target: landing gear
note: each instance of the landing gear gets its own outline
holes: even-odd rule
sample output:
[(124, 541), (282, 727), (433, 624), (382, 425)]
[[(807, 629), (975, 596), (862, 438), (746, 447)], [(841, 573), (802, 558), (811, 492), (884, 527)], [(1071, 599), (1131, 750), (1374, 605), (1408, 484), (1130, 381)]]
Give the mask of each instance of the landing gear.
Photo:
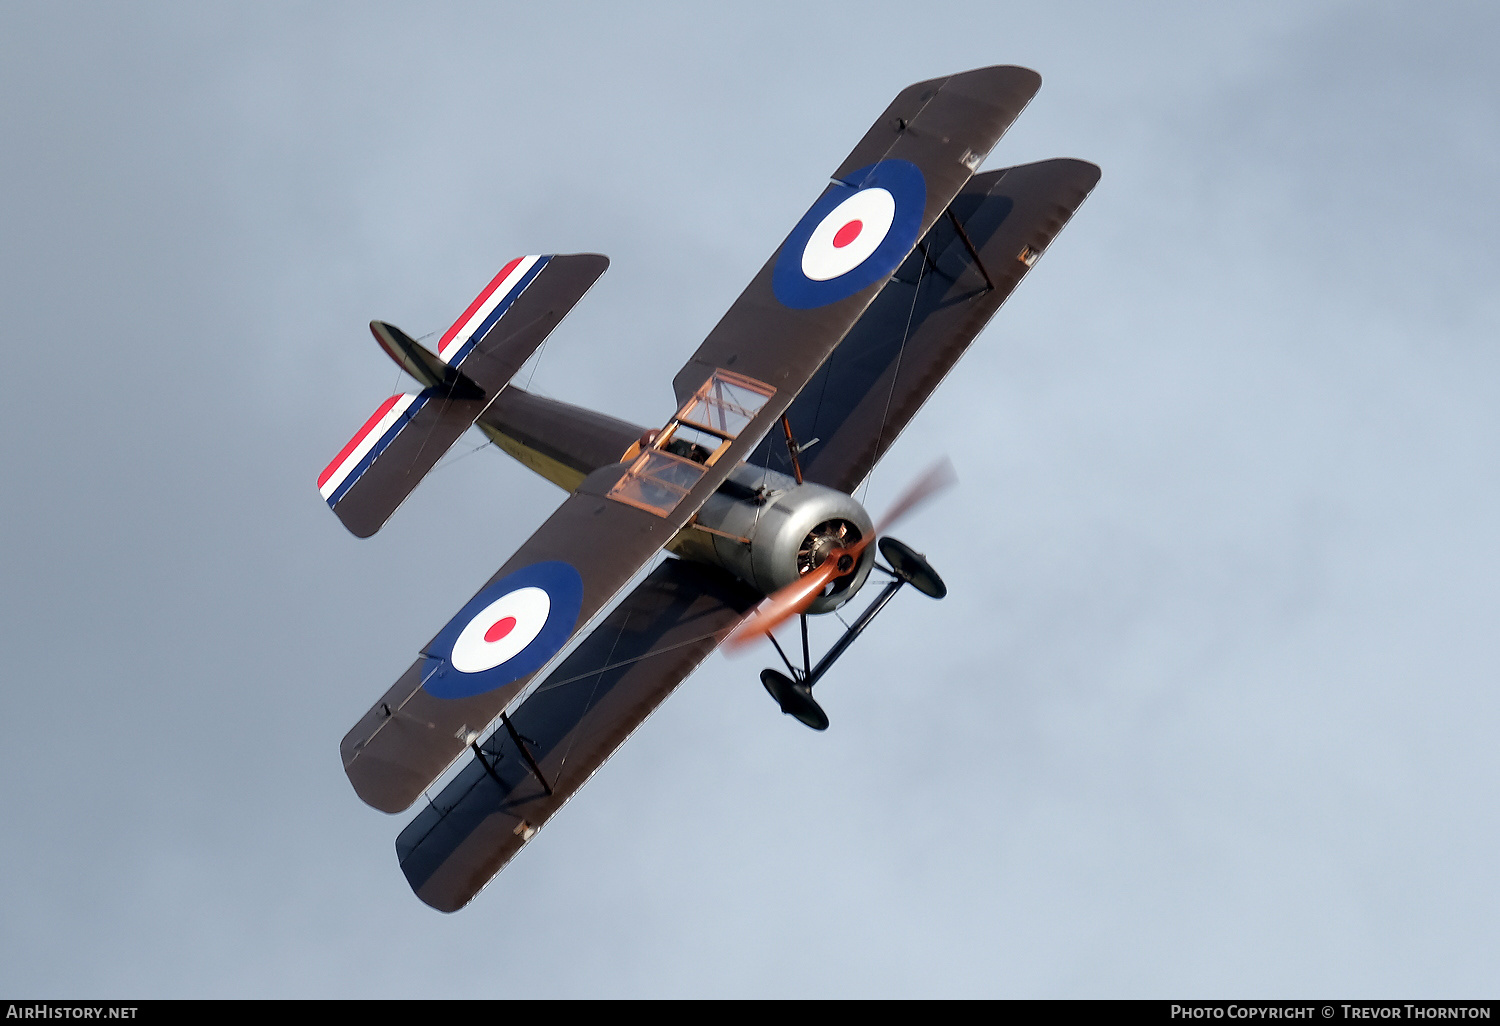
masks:
[(885, 606), (902, 586), (908, 583), (929, 597), (940, 599), (947, 594), (946, 586), (924, 557), (903, 543), (891, 537), (882, 537), (877, 544), (889, 567), (876, 563), (874, 568), (893, 578), (875, 599), (815, 666), (811, 666), (808, 646), (806, 613), (801, 615), (803, 665), (800, 669), (792, 665), (775, 639), (771, 639), (791, 675), (772, 669), (762, 670), (761, 682), (783, 711), (814, 730), (826, 730), (829, 724), (828, 716), (812, 696), (812, 688)]

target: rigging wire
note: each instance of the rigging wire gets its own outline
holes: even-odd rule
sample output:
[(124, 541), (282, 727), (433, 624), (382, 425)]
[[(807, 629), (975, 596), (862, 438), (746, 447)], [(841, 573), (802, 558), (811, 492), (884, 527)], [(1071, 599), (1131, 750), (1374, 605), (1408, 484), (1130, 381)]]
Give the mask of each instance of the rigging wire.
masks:
[(453, 455), (451, 450), (442, 457), (428, 474), (434, 474), (453, 465), (462, 460), (494, 444), (486, 437), (484, 441), (470, 449), (456, 456)]
[(524, 387), (526, 391), (530, 391), (532, 382), (543, 358), (549, 341), (550, 343), (551, 333), (544, 339), (540, 348), (536, 353), (526, 385)]
[[(711, 639), (717, 638), (721, 640), (726, 631), (722, 629), (676, 643), (653, 649), (642, 654), (604, 665), (574, 676), (554, 681), (547, 681), (532, 692), (530, 697), (570, 684), (659, 655), (670, 652)], [(615, 649), (611, 647), (611, 659)]]
[(859, 501), (863, 504), (867, 498), (875, 467), (880, 455), (880, 446), (884, 439), (885, 429), (899, 376), (905, 348), (910, 337), (915, 311), (927, 265), (925, 258), (920, 265), (905, 328), (894, 366), (890, 384), (873, 452), (876, 458), (860, 489), (862, 493)]
[[(612, 661), (621, 640), (629, 624), (631, 617), (635, 610), (627, 610), (614, 639), (611, 643), (609, 654), (606, 659), (606, 663)], [(588, 698), (584, 705), (584, 716), (593, 709), (606, 669), (602, 668), (596, 672), (592, 688)], [(559, 768), (565, 766), (573, 748), (579, 739), (576, 735), (569, 741), (566, 749), (563, 753)], [(605, 625), (601, 623), (596, 630), (601, 629)]]

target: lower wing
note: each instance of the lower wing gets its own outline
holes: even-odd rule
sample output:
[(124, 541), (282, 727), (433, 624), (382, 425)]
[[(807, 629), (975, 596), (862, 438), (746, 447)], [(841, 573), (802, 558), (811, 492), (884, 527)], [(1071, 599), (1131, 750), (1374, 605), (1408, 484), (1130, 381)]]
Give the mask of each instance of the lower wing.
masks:
[[(792, 433), (804, 450), (799, 461), (805, 479), (853, 493), (1085, 199), (1100, 177), (1097, 166), (1075, 159), (1056, 159), (979, 174), (970, 180), (948, 208), (952, 215), (939, 218), (787, 411)], [(764, 440), (749, 462), (786, 473), (793, 470), (779, 432)]]
[(438, 910), (452, 912), (466, 905), (722, 640), (761, 596), (720, 569), (671, 559), (656, 568), (484, 743), (474, 746), (475, 758), (413, 821), (396, 839), (402, 870), (419, 899)]

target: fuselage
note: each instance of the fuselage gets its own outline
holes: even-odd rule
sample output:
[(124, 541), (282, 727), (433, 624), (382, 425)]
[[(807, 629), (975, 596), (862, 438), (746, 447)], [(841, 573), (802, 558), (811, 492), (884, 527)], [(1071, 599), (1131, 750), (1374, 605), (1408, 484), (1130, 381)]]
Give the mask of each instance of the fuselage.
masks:
[[(819, 566), (828, 552), (859, 540), (873, 529), (870, 516), (852, 496), (821, 484), (800, 483), (786, 474), (741, 463), (693, 519), (664, 548), (685, 559), (719, 566), (766, 595)], [(632, 459), (652, 432), (638, 425), (510, 386), (504, 389), (477, 423), (496, 445), (525, 466), (570, 493), (593, 471)], [(836, 579), (808, 610), (814, 613), (828, 612), (847, 602), (862, 586), (874, 561), (875, 547), (866, 546), (857, 565)]]

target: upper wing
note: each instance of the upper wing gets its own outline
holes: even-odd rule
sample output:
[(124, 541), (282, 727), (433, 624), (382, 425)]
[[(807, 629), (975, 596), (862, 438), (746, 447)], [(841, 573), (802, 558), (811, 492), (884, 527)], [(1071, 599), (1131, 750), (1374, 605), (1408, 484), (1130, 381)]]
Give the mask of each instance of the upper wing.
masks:
[[(902, 91), (834, 174), (832, 182), (673, 380), (678, 402), (683, 402), (715, 368), (728, 368), (774, 386), (790, 402), (838, 344), (914, 246), (940, 216), (1040, 86), (1040, 76), (1028, 69), (1000, 65), (918, 83)], [(783, 403), (767, 421), (773, 424), (786, 407)]]
[(462, 908), (709, 654), (760, 596), (721, 569), (670, 559), (656, 568), (508, 718), (515, 734), (503, 727), (477, 748), (477, 757), (398, 835), (397, 850), (404, 874), (421, 900), (444, 912)]
[[(341, 747), (347, 774), (364, 801), (389, 812), (407, 807), (564, 646), (695, 513), (763, 438), (952, 199), (1039, 86), (1039, 76), (1026, 69), (999, 66), (933, 80), (906, 88), (840, 167), (834, 180), (673, 381), (681, 408), (651, 448), (624, 464), (596, 470), (425, 649), (424, 654), (346, 736)], [(713, 442), (718, 448), (670, 449), (679, 434)]]
[[(981, 261), (982, 272), (950, 218), (944, 217), (933, 226), (786, 414), (798, 442), (809, 446), (799, 459), (805, 479), (849, 492), (855, 490), (1098, 182), (1099, 168), (1082, 160), (1056, 159), (974, 176), (950, 207)], [(756, 464), (792, 473), (785, 445), (773, 435), (763, 441), (751, 460)]]

